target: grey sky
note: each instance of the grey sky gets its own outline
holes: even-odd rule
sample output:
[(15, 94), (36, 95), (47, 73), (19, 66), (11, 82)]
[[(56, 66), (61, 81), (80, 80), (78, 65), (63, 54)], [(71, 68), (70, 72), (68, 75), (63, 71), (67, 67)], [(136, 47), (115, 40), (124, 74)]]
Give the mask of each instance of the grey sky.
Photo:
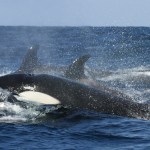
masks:
[(150, 0), (0, 0), (0, 25), (27, 25), (48, 26), (150, 26)]

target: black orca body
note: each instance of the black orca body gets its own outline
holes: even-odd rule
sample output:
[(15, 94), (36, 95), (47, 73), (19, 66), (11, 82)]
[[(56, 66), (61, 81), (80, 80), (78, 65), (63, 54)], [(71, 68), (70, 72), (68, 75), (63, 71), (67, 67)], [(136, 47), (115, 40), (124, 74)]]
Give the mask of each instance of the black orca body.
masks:
[(4, 89), (8, 89), (10, 91), (19, 93), (26, 90), (23, 88), (26, 86), (34, 87), (34, 91), (44, 93), (49, 95), (59, 100), (61, 105), (73, 108), (91, 110), (103, 113), (129, 117), (140, 118), (149, 119), (150, 117), (149, 105), (147, 104), (142, 104), (133, 102), (131, 98), (121, 93), (102, 86), (102, 87), (98, 89), (92, 88), (83, 84), (81, 84), (78, 82), (64, 78), (47, 75), (22, 74), (12, 74), (0, 77), (0, 87)]

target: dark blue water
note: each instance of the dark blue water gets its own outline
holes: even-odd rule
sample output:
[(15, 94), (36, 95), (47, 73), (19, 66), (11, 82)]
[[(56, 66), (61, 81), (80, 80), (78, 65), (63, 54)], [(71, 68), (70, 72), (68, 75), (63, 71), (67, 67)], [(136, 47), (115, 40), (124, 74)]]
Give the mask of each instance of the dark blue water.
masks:
[[(150, 54), (150, 28), (138, 27), (0, 27), (0, 75), (8, 74), (14, 71), (19, 67), (21, 62), (29, 47), (35, 44), (39, 44), (40, 48), (38, 52), (38, 55), (40, 62), (46, 65), (67, 66), (78, 57), (88, 53), (91, 57), (86, 64), (85, 69), (86, 75), (94, 80), (102, 82), (111, 88), (117, 89), (130, 96), (137, 102), (144, 103), (150, 103), (150, 62), (149, 58)], [(0, 117), (0, 149), (82, 149), (119, 149), (150, 149), (150, 127), (150, 121), (138, 118), (129, 118), (103, 114), (91, 111), (76, 110), (72, 111), (66, 110), (59, 112), (52, 111), (48, 114), (43, 113), (43, 114), (34, 108), (24, 109), (9, 103), (0, 103), (0, 112), (5, 114)]]

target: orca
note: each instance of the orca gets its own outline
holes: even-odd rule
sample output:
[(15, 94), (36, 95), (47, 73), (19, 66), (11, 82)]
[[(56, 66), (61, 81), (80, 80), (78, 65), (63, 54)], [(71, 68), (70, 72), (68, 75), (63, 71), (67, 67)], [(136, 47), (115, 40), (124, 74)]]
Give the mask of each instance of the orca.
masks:
[(32, 73), (35, 69), (36, 68), (41, 66), (41, 65), (38, 60), (37, 54), (38, 48), (39, 50), (39, 45), (32, 45), (34, 46), (30, 47), (22, 61), (22, 62), (19, 68), (15, 73)]
[(8, 74), (10, 75), (1, 76), (0, 79), (0, 87), (3, 89), (8, 89), (10, 92), (19, 94), (26, 91), (37, 92), (45, 94), (50, 96), (59, 101), (57, 102), (59, 103), (56, 104), (75, 109), (79, 109), (95, 111), (103, 113), (121, 116), (128, 117), (137, 118), (150, 119), (150, 115), (149, 104), (139, 103), (134, 102), (133, 99), (127, 96), (122, 93), (108, 88), (104, 86), (99, 85), (99, 89), (94, 88), (80, 83), (74, 80), (71, 80), (66, 78), (43, 74), (38, 75), (32, 74)]
[(84, 73), (84, 65), (87, 60), (91, 57), (88, 53), (87, 55), (84, 55), (80, 57), (74, 61), (73, 62), (71, 65), (69, 65), (64, 74), (64, 76), (71, 79), (78, 80), (86, 78), (85, 74)]

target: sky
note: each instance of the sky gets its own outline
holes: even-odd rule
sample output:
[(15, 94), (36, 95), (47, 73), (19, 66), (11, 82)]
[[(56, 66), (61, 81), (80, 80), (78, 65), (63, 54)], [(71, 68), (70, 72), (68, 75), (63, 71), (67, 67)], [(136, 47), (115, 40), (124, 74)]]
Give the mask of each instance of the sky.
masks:
[(145, 26), (150, 27), (150, 0), (0, 0), (0, 25), (13, 26), (21, 26), (19, 25), (28, 26)]

